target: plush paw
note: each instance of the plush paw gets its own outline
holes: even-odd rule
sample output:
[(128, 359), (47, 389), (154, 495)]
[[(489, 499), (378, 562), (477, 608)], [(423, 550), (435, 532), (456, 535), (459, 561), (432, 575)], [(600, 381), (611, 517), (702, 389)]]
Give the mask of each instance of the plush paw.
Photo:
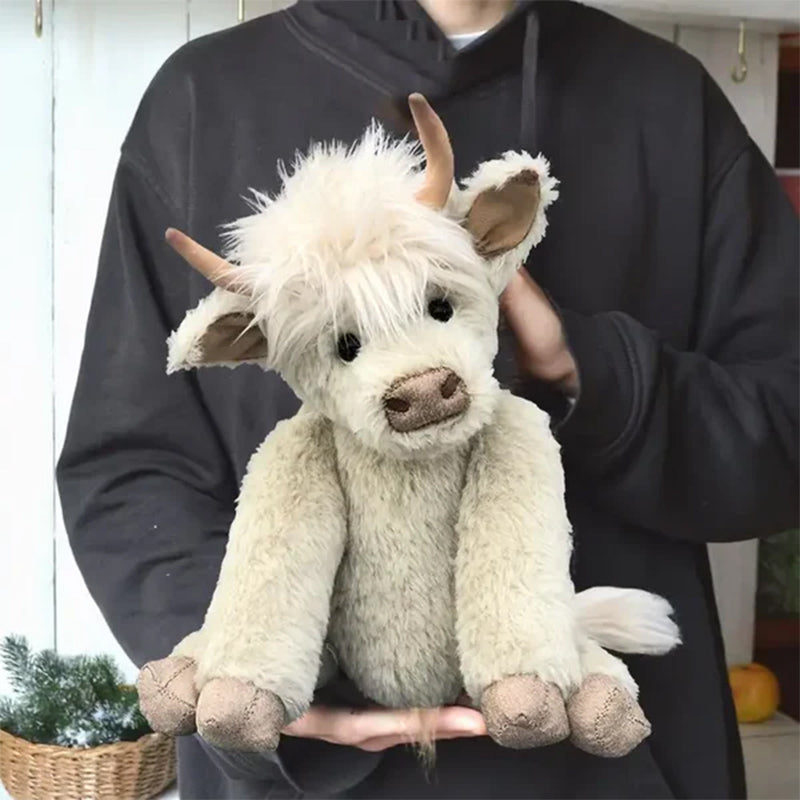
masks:
[(578, 690), (570, 699), (567, 706), (572, 742), (581, 749), (593, 755), (604, 757), (621, 757), (630, 752), (650, 734), (651, 727), (638, 703), (624, 687), (612, 677), (601, 674), (593, 674), (586, 677)]
[(195, 710), (197, 702), (197, 693), (194, 682), (196, 671), (196, 664), (192, 659), (184, 657), (171, 657), (147, 663), (141, 670), (136, 683), (141, 711), (154, 731), (175, 736), (192, 734), (195, 730)]
[(554, 684), (548, 683), (533, 675), (518, 675), (505, 678), (493, 684), (485, 690), (481, 699), (481, 710), (484, 716), (489, 734), (499, 745), (515, 749), (524, 749), (548, 745), (561, 741), (569, 736), (569, 726), (562, 693)]
[(197, 705), (196, 719), (198, 732), (207, 742), (222, 749), (251, 752), (260, 752), (277, 749), (280, 733), (286, 722), (286, 712), (282, 701), (271, 691), (256, 688), (253, 684), (232, 678), (211, 679), (202, 689)]

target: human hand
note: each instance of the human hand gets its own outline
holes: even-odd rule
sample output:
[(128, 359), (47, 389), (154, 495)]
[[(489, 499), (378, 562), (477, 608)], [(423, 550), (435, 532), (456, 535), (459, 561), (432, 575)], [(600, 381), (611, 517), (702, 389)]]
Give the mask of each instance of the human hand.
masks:
[(382, 751), (400, 744), (409, 744), (424, 738), (423, 722), (429, 715), (435, 715), (432, 734), (435, 740), (451, 739), (487, 735), (486, 725), (480, 712), (463, 706), (453, 705), (420, 713), (414, 710), (333, 708), (322, 706), (314, 706), (302, 717), (284, 728), (282, 734), (297, 737), (318, 739), (335, 744), (350, 746), (373, 752)]
[(517, 345), (517, 358), (520, 368), (530, 376), (554, 386), (570, 397), (576, 396), (578, 389), (578, 376), (576, 364), (567, 346), (561, 321), (543, 291), (522, 266), (513, 276), (500, 298), (500, 307), (515, 337)]

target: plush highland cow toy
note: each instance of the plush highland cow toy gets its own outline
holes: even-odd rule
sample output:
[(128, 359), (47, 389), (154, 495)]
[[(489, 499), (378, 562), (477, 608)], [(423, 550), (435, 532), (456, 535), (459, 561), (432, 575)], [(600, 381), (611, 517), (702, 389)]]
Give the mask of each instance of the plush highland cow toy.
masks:
[(623, 662), (603, 647), (626, 653), (665, 653), (680, 641), (668, 601), (641, 590), (598, 587), (576, 594), (569, 573), (571, 540), (560, 455), (545, 412), (500, 388), (493, 376), (500, 291), (546, 231), (545, 211), (557, 194), (546, 160), (515, 152), (482, 164), (460, 187), (453, 183), (453, 154), (443, 124), (420, 95), (409, 100), (427, 162), (413, 142), (393, 140), (374, 124), (356, 146), (318, 145), (295, 164), (276, 199), (258, 195), (255, 213), (231, 225), (228, 262), (172, 230), (169, 242), (217, 287), (186, 318), (169, 340), (168, 370), (251, 363), (280, 372), (304, 404), (296, 416), (277, 425), (250, 460), (215, 592), (202, 627), (181, 642), (168, 658), (145, 665), (139, 677), (140, 704), (154, 729), (175, 734), (195, 732), (224, 749), (275, 749), (283, 726), (305, 713), (312, 699), (326, 637), (336, 650), (340, 665), (366, 697), (388, 707), (424, 709), (453, 703), (465, 689), (498, 744), (515, 748), (542, 746), (570, 737), (577, 747), (600, 756), (623, 756), (649, 734), (649, 724), (637, 701), (637, 686)]

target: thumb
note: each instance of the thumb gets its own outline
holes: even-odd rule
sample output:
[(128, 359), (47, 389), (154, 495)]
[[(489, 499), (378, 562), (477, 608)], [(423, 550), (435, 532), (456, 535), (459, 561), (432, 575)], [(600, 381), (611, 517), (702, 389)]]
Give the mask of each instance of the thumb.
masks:
[(531, 302), (546, 299), (544, 293), (525, 268), (521, 265), (512, 276), (501, 295), (499, 301), (501, 309), (507, 316), (519, 314), (530, 306)]
[(525, 268), (521, 267), (512, 277), (500, 298), (500, 308), (509, 326), (512, 330), (523, 353), (532, 356), (561, 341), (562, 335), (560, 322), (543, 291), (531, 277)]

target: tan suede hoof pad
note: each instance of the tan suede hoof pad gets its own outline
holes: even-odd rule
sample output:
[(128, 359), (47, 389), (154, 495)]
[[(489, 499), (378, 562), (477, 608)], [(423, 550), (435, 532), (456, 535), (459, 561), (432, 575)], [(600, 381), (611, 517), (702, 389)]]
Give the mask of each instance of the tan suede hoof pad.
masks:
[(571, 740), (578, 748), (596, 756), (613, 758), (627, 755), (651, 733), (651, 727), (638, 703), (620, 683), (610, 676), (599, 674), (593, 674), (586, 677), (578, 690), (569, 700), (567, 708), (572, 733)]
[(285, 709), (280, 699), (270, 691), (259, 689), (249, 683), (232, 678), (211, 679), (201, 691), (197, 707), (197, 727), (200, 734), (207, 742), (222, 749), (249, 752), (275, 751), (278, 745), (281, 731), (285, 724)]
[(496, 743), (512, 749), (525, 749), (549, 745), (566, 739), (569, 734), (569, 726), (564, 701), (560, 691), (554, 684), (547, 683), (533, 675), (519, 675), (505, 678), (491, 685), (482, 695), (481, 710), (484, 716), (489, 734)]
[(189, 735), (195, 732), (195, 711), (197, 700), (197, 693), (194, 683), (196, 665), (193, 660), (185, 657), (170, 657), (148, 663), (141, 669), (136, 683), (141, 711), (154, 731), (172, 736)]

